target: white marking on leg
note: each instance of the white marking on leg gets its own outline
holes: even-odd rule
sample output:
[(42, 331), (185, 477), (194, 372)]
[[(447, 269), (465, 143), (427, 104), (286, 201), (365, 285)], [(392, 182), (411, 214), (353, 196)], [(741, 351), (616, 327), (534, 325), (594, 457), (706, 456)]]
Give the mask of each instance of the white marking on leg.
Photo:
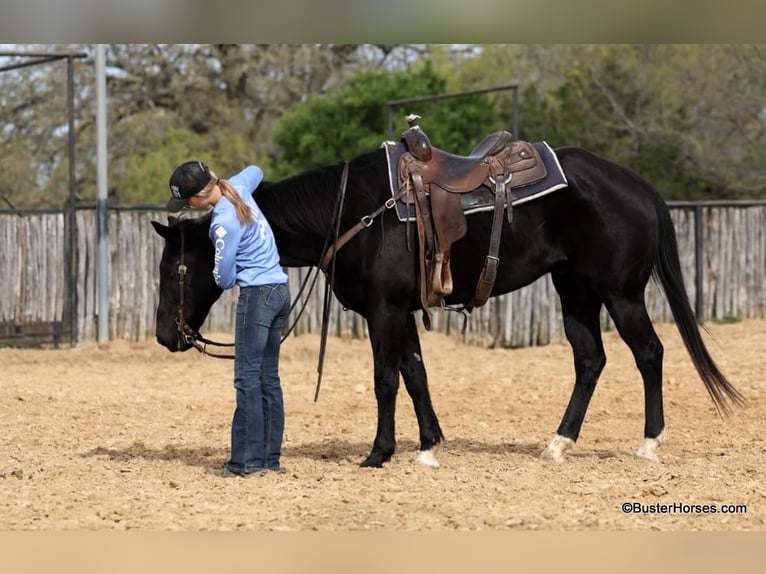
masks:
[(559, 463), (564, 462), (565, 459), (562, 453), (575, 447), (575, 441), (571, 439), (558, 434), (556, 434), (548, 446), (544, 449), (540, 455), (540, 458), (552, 460)]
[(419, 452), (415, 458), (415, 462), (424, 466), (431, 468), (439, 468), (440, 465), (435, 455), (440, 452), (441, 448), (441, 444), (438, 444), (431, 448), (431, 449), (419, 451)]
[(659, 458), (656, 452), (657, 447), (665, 441), (665, 435), (664, 430), (655, 438), (645, 438), (643, 442), (636, 452), (636, 456), (654, 462), (659, 462)]

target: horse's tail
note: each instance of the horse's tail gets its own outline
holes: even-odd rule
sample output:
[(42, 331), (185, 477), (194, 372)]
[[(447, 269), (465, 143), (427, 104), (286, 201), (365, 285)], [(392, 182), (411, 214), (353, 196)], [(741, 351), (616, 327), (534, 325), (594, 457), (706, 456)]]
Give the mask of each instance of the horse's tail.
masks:
[(745, 406), (745, 400), (720, 370), (709, 353), (702, 339), (697, 322), (686, 292), (682, 277), (674, 226), (668, 208), (655, 190), (652, 195), (658, 218), (658, 246), (653, 272), (655, 278), (662, 286), (676, 324), (684, 343), (699, 374), (719, 413), (727, 415), (730, 411), (730, 403), (739, 406)]

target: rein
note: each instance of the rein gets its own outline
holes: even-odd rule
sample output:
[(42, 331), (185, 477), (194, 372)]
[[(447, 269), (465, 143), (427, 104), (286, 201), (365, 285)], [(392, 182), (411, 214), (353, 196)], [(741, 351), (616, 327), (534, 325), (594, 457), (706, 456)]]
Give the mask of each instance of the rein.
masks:
[(373, 212), (362, 217), (360, 221), (340, 236), (340, 225), (348, 179), (349, 163), (345, 161), (338, 194), (337, 211), (335, 217), (335, 226), (331, 245), (328, 237), (318, 267), (328, 276), (328, 280), (325, 284), (319, 357), (317, 370), (318, 376), (315, 391), (314, 401), (317, 402), (323, 373), (323, 367), (329, 324), (329, 318), (332, 299), (332, 288), (334, 284), (335, 268), (336, 259), (338, 250), (346, 244), (362, 230), (370, 227), (375, 219), (386, 210), (394, 207), (397, 200), (405, 194), (407, 189), (403, 188), (394, 196), (390, 198)]
[[(325, 289), (323, 303), (322, 323), (320, 339), (320, 347), (317, 370), (318, 375), (315, 389), (314, 402), (317, 401), (321, 384), (329, 324), (329, 318), (332, 300), (332, 287), (334, 283), (334, 279), (337, 250), (336, 246), (339, 240), (341, 218), (347, 185), (349, 164), (345, 161), (339, 190), (337, 212), (335, 218), (334, 243), (326, 248), (318, 266), (330, 277), (325, 284)], [(329, 274), (326, 266), (329, 265)]]

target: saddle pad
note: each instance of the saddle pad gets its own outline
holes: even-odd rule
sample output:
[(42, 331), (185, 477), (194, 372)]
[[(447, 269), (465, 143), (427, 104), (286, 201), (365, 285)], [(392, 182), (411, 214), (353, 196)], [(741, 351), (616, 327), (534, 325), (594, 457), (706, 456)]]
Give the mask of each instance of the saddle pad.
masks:
[[(533, 144), (539, 153), (546, 168), (547, 174), (543, 180), (523, 187), (512, 187), (512, 205), (516, 206), (543, 196), (567, 186), (567, 180), (556, 155), (552, 148), (545, 142), (534, 142)], [(494, 209), (494, 194), (489, 188), (482, 186), (475, 191), (460, 195), (463, 211), (467, 214)], [(400, 143), (388, 141), (381, 144), (386, 150), (387, 159), (389, 166), (389, 185), (392, 196), (396, 195), (398, 182), (394, 179), (396, 169), (391, 169), (392, 160), (398, 157), (397, 148)], [(411, 204), (407, 204), (401, 200), (397, 200), (396, 205), (397, 218), (402, 222), (415, 220), (415, 207)]]

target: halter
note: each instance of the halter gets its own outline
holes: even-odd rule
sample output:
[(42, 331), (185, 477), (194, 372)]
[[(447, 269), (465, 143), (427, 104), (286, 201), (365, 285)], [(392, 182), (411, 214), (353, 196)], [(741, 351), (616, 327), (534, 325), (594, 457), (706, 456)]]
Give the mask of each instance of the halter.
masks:
[(207, 351), (207, 344), (222, 347), (233, 347), (235, 343), (220, 343), (207, 339), (189, 326), (185, 319), (184, 305), (185, 301), (185, 285), (187, 270), (184, 257), (185, 249), (185, 233), (182, 225), (180, 231), (181, 243), (181, 249), (179, 265), (177, 269), (179, 292), (179, 302), (176, 320), (177, 330), (182, 341), (187, 344), (192, 346), (202, 354), (212, 357), (226, 359), (234, 359), (235, 357), (231, 355), (225, 355)]

